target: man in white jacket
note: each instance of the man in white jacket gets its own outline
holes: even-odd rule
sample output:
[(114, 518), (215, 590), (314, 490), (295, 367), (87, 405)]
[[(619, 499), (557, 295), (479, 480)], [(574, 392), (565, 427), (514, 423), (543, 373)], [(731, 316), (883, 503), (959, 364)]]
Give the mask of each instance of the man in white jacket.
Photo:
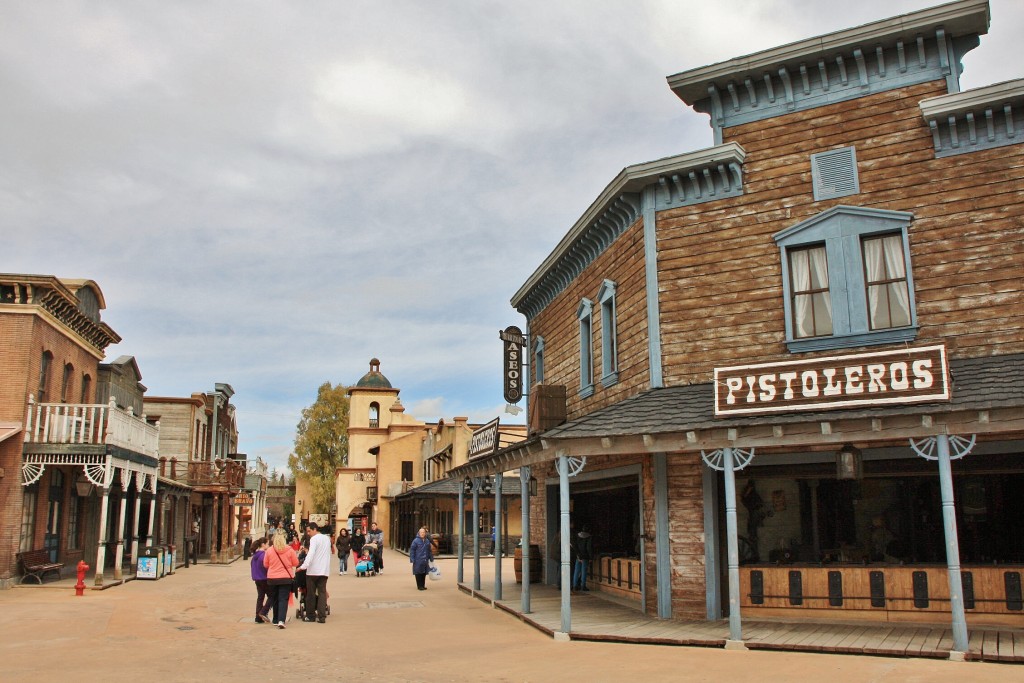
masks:
[[(327, 535), (320, 533), (318, 525), (312, 522), (307, 525), (307, 533), (309, 537), (309, 550), (299, 570), (306, 570), (306, 614), (305, 621), (325, 623), (326, 619), (327, 599), (327, 581), (331, 566), (331, 541)], [(315, 603), (315, 619), (312, 607)]]

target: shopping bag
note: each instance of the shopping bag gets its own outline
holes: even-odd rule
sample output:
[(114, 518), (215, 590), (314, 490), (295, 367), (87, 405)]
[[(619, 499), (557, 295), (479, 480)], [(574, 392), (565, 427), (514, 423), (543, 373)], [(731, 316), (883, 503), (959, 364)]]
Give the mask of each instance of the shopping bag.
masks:
[(436, 581), (441, 579), (441, 574), (440, 570), (432, 559), (429, 563), (429, 570), (428, 575), (430, 579)]

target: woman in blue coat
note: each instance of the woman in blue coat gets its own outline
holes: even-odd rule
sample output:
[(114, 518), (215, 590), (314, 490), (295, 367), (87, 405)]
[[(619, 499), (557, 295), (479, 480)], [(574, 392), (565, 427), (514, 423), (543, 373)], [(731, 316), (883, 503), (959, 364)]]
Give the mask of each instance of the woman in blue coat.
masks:
[(425, 580), (430, 568), (430, 562), (433, 558), (432, 551), (432, 545), (427, 536), (426, 528), (420, 528), (417, 537), (413, 540), (409, 550), (409, 556), (412, 567), (412, 571), (415, 576), (418, 590), (426, 590)]

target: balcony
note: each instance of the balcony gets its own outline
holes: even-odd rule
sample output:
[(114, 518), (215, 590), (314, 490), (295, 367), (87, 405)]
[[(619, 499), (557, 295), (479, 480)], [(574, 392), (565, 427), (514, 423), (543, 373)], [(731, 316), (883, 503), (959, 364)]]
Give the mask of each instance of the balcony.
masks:
[(153, 457), (158, 457), (159, 424), (150, 424), (142, 417), (134, 416), (132, 409), (123, 410), (117, 406), (113, 399), (107, 404), (92, 404), (36, 403), (30, 395), (25, 428), (25, 443), (49, 446), (61, 446), (63, 451), (74, 451), (76, 447), (110, 446)]

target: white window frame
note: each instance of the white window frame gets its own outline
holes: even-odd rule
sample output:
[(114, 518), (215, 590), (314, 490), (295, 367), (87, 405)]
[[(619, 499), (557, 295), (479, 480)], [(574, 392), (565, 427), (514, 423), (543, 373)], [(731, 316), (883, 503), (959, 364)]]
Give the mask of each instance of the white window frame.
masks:
[(597, 297), (600, 307), (601, 314), (602, 360), (602, 372), (601, 383), (605, 388), (618, 383), (617, 307), (616, 302), (617, 284), (607, 278), (602, 284)]
[(544, 381), (544, 340), (542, 336), (537, 336), (534, 340), (533, 346), (534, 348), (534, 374), (535, 384), (542, 384)]
[[(919, 331), (908, 231), (914, 215), (904, 212), (840, 205), (775, 234), (774, 239), (780, 249), (786, 340), (788, 350), (792, 353), (904, 342), (915, 340)], [(862, 239), (887, 233), (900, 234), (903, 245), (911, 322), (909, 326), (870, 330)], [(833, 319), (832, 335), (804, 338), (795, 337), (788, 250), (813, 244), (824, 244), (827, 252), (829, 286)]]
[(580, 397), (585, 398), (594, 394), (593, 339), (593, 302), (588, 299), (583, 298), (576, 313), (579, 324), (580, 364)]

